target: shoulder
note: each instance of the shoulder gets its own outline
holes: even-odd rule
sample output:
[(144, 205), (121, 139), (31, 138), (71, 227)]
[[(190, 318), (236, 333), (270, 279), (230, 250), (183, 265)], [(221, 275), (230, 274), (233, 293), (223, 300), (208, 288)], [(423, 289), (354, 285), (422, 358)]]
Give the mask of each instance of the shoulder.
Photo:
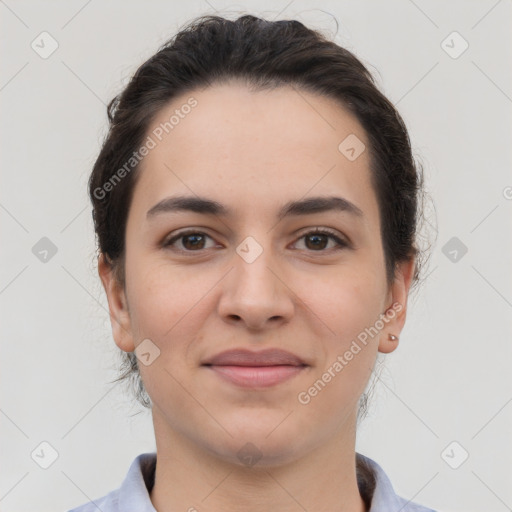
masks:
[(119, 488), (98, 499), (93, 500), (67, 511), (70, 512), (99, 512), (129, 512), (133, 511), (142, 512), (154, 512), (155, 510), (152, 506), (149, 494), (153, 485), (154, 472), (156, 461), (156, 453), (144, 453), (136, 457), (133, 461), (124, 480)]
[(363, 496), (366, 494), (365, 499), (370, 505), (369, 512), (392, 512), (396, 511), (405, 512), (436, 512), (434, 510), (402, 497), (396, 494), (389, 478), (380, 465), (371, 459), (361, 454), (356, 453), (356, 464), (358, 480), (360, 491)]

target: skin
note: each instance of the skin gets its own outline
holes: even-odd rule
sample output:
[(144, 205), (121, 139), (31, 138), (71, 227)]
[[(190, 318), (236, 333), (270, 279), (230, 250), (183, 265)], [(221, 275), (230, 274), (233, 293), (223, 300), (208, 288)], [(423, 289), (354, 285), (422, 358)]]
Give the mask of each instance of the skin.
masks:
[[(104, 257), (99, 258), (99, 273), (108, 298), (114, 339), (121, 350), (132, 351), (146, 338), (160, 349), (160, 355), (148, 366), (139, 363), (142, 379), (154, 405), (152, 410), (158, 457), (151, 499), (158, 512), (195, 510), (204, 511), (365, 511), (357, 486), (355, 466), (355, 441), (358, 400), (368, 382), (378, 351), (389, 354), (398, 344), (388, 340), (388, 334), (400, 335), (406, 318), (406, 305), (415, 261), (402, 262), (390, 287), (386, 281), (377, 198), (370, 183), (369, 150), (350, 162), (337, 147), (351, 133), (368, 146), (366, 134), (356, 118), (332, 99), (285, 87), (266, 92), (252, 92), (242, 84), (233, 82), (187, 93), (160, 110), (148, 134), (193, 95), (199, 103), (144, 159), (128, 215), (126, 234), (126, 288), (120, 287)], [(300, 356), (309, 366), (294, 378), (264, 390), (241, 388), (223, 380), (200, 364), (220, 351), (240, 347), (257, 350), (276, 346)], [(360, 332), (372, 325), (395, 302), (404, 307), (306, 406), (297, 400), (298, 393), (307, 390), (346, 351)], [(147, 219), (147, 211), (165, 197), (176, 195), (204, 196), (222, 203), (234, 211), (234, 217), (222, 217), (191, 212), (167, 213)], [(358, 206), (363, 213), (361, 219), (346, 212), (334, 211), (277, 219), (277, 210), (288, 201), (331, 195), (341, 196)], [(330, 228), (350, 244), (337, 250), (333, 239), (320, 239), (320, 249), (303, 236), (316, 227)], [(264, 250), (251, 264), (240, 257), (235, 248), (250, 235)], [(189, 237), (176, 240), (173, 247), (162, 247), (164, 241), (187, 227), (209, 236), (196, 249)], [(253, 467), (244, 463), (236, 454), (249, 442), (261, 457)]]

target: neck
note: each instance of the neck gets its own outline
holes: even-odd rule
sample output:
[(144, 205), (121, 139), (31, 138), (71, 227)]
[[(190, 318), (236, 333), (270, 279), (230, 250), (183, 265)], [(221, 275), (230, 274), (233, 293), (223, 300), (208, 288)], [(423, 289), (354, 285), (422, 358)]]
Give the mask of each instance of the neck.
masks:
[(155, 411), (153, 415), (157, 445), (157, 460), (154, 485), (150, 495), (153, 505), (158, 512), (173, 512), (177, 511), (202, 512), (254, 512), (264, 510), (277, 510), (284, 512), (311, 510), (318, 512), (367, 512), (357, 484), (355, 454), (355, 429), (346, 435), (311, 451), (300, 458), (283, 464), (266, 465), (259, 463), (251, 467), (232, 463), (200, 447), (189, 439), (170, 429)]

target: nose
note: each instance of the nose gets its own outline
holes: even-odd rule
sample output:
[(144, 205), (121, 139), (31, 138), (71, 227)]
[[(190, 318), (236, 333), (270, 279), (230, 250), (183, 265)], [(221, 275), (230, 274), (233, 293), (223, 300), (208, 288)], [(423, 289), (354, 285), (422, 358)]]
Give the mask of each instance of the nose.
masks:
[(294, 312), (294, 295), (291, 285), (282, 271), (281, 273), (274, 257), (270, 254), (270, 250), (265, 249), (253, 262), (250, 258), (245, 260), (242, 252), (233, 254), (233, 268), (222, 281), (222, 292), (218, 306), (218, 313), (225, 322), (235, 325), (244, 325), (247, 329), (256, 331), (278, 326), (289, 322)]

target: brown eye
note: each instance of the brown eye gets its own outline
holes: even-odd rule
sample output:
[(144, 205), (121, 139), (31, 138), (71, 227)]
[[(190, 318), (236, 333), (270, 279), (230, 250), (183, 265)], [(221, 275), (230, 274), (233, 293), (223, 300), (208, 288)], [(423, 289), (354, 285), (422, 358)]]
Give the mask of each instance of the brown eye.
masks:
[(324, 249), (328, 244), (329, 238), (327, 235), (314, 233), (316, 234), (305, 235), (306, 245), (309, 249)]
[(348, 246), (348, 244), (334, 233), (328, 230), (317, 230), (306, 233), (299, 240), (305, 239), (305, 243), (306, 249), (316, 252), (321, 252), (325, 251), (328, 247), (329, 241), (334, 241), (334, 247), (331, 246), (332, 249), (340, 249)]
[(180, 242), (179, 246), (175, 248), (179, 251), (185, 251), (192, 252), (200, 250), (205, 249), (206, 239), (212, 239), (204, 233), (195, 231), (189, 231), (187, 232), (183, 232), (178, 234), (166, 241), (163, 245), (165, 247), (169, 247), (174, 246), (176, 242)]
[[(308, 232), (298, 239), (305, 241), (305, 249), (314, 252), (327, 252), (328, 249), (339, 250), (350, 246), (347, 242), (341, 238), (334, 232), (325, 229), (321, 230), (316, 230)], [(173, 249), (179, 252), (198, 252), (210, 247), (206, 247), (207, 239), (214, 240), (208, 235), (199, 231), (188, 231), (179, 233), (169, 239), (162, 244), (163, 247)], [(332, 245), (329, 247), (329, 242)]]
[(191, 250), (199, 248), (203, 248), (204, 244), (204, 236), (200, 234), (193, 234), (191, 235), (185, 235), (181, 237), (183, 241), (183, 245), (186, 249), (190, 249)]

